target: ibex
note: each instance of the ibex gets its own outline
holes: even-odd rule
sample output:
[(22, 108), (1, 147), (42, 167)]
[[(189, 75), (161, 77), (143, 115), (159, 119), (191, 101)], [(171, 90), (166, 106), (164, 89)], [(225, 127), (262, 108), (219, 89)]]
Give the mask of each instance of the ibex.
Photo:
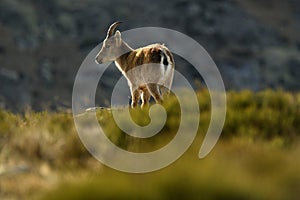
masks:
[(131, 102), (131, 107), (136, 107), (139, 102), (141, 94), (142, 96), (142, 107), (148, 105), (151, 95), (157, 104), (163, 101), (162, 94), (169, 93), (173, 80), (175, 63), (171, 51), (163, 44), (152, 44), (141, 48), (135, 49), (131, 48), (127, 43), (122, 40), (120, 31), (115, 31), (116, 27), (122, 22), (114, 22), (109, 28), (101, 49), (95, 59), (98, 64), (114, 61), (117, 67), (127, 79), (130, 88), (132, 101)]

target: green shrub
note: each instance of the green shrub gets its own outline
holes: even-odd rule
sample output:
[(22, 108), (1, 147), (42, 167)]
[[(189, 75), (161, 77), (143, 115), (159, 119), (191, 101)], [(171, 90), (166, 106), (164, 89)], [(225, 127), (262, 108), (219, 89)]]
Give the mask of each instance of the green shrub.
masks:
[[(209, 125), (211, 115), (210, 108), (210, 98), (208, 90), (203, 90), (197, 93), (200, 111), (200, 118), (198, 134), (194, 142), (184, 156), (167, 168), (153, 173), (136, 175), (117, 172), (102, 165), (89, 154), (79, 139), (73, 120), (72, 114), (60, 112), (46, 112), (37, 113), (29, 111), (22, 115), (0, 110), (0, 198), (12, 197), (29, 199), (53, 184), (53, 176), (55, 177), (54, 188), (42, 194), (43, 199), (173, 199), (177, 198), (198, 199), (297, 199), (300, 186), (299, 168), (300, 164), (299, 154), (300, 112), (300, 94), (269, 90), (255, 93), (249, 91), (233, 92), (227, 92), (227, 111), (225, 124), (220, 140), (206, 159), (198, 160), (197, 155), (204, 136)], [(145, 139), (133, 138), (119, 129), (112, 115), (112, 109), (101, 109), (96, 111), (98, 121), (109, 139), (121, 148), (134, 152), (149, 152), (160, 148), (172, 140), (176, 133), (180, 122), (180, 107), (176, 98), (172, 95), (163, 103), (168, 117), (164, 127), (159, 133), (153, 137)], [(130, 111), (130, 115), (135, 123), (144, 126), (151, 123), (148, 110), (135, 109)], [(22, 179), (17, 179), (20, 175), (5, 171), (10, 165), (21, 162), (33, 167)], [(44, 173), (41, 166), (46, 166), (46, 173)], [(24, 189), (24, 182), (28, 183)], [(186, 103), (190, 103), (187, 97)], [(117, 110), (123, 108), (111, 108)]]

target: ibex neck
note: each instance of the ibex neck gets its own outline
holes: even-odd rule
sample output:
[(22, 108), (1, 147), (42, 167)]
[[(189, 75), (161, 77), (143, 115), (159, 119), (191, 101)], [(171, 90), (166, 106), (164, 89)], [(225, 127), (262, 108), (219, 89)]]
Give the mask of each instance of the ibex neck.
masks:
[(124, 49), (124, 52), (128, 52), (133, 50), (126, 42), (122, 41), (121, 47), (123, 51)]
[(120, 70), (126, 71), (125, 69), (127, 65), (127, 60), (128, 56), (133, 50), (127, 43), (123, 41), (121, 45), (121, 53), (122, 55), (118, 57), (115, 61), (119, 66), (118, 68), (122, 68)]

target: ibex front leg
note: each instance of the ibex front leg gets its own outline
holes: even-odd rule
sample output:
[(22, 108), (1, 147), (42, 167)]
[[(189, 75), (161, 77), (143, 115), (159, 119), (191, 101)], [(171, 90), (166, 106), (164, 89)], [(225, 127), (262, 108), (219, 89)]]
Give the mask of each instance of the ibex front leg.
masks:
[(142, 103), (141, 107), (143, 108), (148, 106), (149, 104), (149, 102), (151, 95), (146, 85), (141, 88), (142, 92)]

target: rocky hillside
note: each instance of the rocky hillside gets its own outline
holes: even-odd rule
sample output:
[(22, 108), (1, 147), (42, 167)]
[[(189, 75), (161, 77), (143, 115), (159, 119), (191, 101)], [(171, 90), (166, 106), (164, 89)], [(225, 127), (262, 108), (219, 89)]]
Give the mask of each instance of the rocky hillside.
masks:
[[(83, 59), (105, 36), (107, 27), (114, 21), (121, 20), (125, 22), (122, 26), (121, 30), (145, 26), (158, 26), (178, 30), (192, 37), (205, 47), (217, 64), (223, 77), (227, 89), (241, 89), (248, 88), (256, 91), (266, 88), (280, 88), (293, 91), (300, 89), (300, 39), (299, 29), (300, 25), (300, 4), (295, 0), (267, 0), (263, 1), (255, 0), (175, 0), (171, 1), (163, 0), (159, 1), (99, 0), (53, 0), (49, 1), (33, 0), (0, 0), (0, 107), (18, 112), (28, 109), (41, 110), (46, 109), (57, 110), (71, 107), (71, 97), (73, 84), (76, 73)], [(99, 102), (105, 102), (106, 98), (98, 94)], [(108, 82), (104, 85), (109, 89), (113, 83)], [(187, 66), (182, 65), (179, 70), (183, 71)], [(108, 73), (115, 73), (120, 74), (112, 69)], [(194, 73), (189, 77), (197, 77)]]

